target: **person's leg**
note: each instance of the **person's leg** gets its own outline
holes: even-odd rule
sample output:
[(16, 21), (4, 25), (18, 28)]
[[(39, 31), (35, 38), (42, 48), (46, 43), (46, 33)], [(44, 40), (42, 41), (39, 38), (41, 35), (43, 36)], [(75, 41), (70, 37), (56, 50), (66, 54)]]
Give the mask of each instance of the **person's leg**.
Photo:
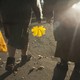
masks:
[(55, 68), (54, 67), (54, 71), (53, 75), (52, 80), (64, 80), (68, 69), (68, 61), (66, 60), (61, 59), (61, 62), (58, 62)]
[(20, 55), (24, 56), (27, 55), (27, 47), (26, 47), (22, 49), (21, 50), (22, 54)]
[[(74, 76), (75, 78), (73, 79), (75, 80), (75, 79), (80, 80), (80, 61), (76, 63), (75, 64), (74, 70), (76, 71), (76, 75)], [(76, 77), (77, 77), (77, 78), (76, 79)]]
[(70, 78), (70, 80), (80, 80), (80, 62), (76, 62), (78, 63), (75, 63), (75, 66), (73, 70), (72, 74)]
[(8, 53), (9, 57), (15, 57), (15, 54), (16, 48), (12, 47), (13, 46), (8, 45), (8, 49), (9, 55)]
[(7, 71), (12, 71), (14, 69), (15, 61), (15, 53), (16, 49), (13, 47), (9, 45), (8, 46), (8, 56), (5, 68)]
[(68, 69), (68, 60), (64, 59), (61, 59), (60, 63), (59, 61), (57, 65), (57, 66), (62, 69)]
[[(8, 51), (8, 55), (6, 64), (5, 69), (8, 71), (12, 71), (14, 69), (15, 59), (15, 54), (16, 48), (14, 48), (10, 43), (9, 45), (10, 41), (12, 35), (13, 36), (11, 32), (12, 32), (11, 28), (13, 27), (8, 24), (3, 24), (4, 26), (5, 37), (8, 39), (8, 44), (7, 45)], [(10, 42), (13, 43), (15, 42)]]
[(27, 52), (29, 39), (28, 36), (29, 38), (29, 33), (27, 31), (28, 28), (26, 28), (27, 24), (25, 27), (25, 24), (23, 28), (22, 26), (22, 31), (23, 31), (22, 35), (22, 39), (21, 44), (22, 42), (21, 52), (22, 52), (21, 56), (21, 60), (20, 64), (23, 65), (31, 59), (31, 54), (28, 54)]
[[(21, 59), (20, 66), (22, 66), (31, 59), (31, 54), (28, 54), (27, 51), (27, 47), (23, 48), (25, 49), (21, 49), (22, 54), (21, 55)], [(27, 46), (28, 46), (28, 45), (27, 44)]]

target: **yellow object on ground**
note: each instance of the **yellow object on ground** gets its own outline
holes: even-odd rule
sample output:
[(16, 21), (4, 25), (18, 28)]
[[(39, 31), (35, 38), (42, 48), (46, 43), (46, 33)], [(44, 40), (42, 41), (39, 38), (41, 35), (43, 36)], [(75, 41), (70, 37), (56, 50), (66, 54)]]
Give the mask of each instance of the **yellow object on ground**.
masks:
[(7, 52), (7, 46), (4, 39), (2, 34), (0, 30), (0, 52)]
[(39, 37), (42, 37), (45, 33), (46, 29), (42, 26), (35, 26), (31, 29), (33, 36)]

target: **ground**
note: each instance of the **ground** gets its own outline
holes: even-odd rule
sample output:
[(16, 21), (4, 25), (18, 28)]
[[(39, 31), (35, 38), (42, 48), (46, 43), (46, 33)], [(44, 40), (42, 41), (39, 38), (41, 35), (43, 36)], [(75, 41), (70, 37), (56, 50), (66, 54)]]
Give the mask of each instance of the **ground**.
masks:
[[(59, 60), (59, 59), (54, 57), (56, 46), (56, 42), (53, 35), (53, 25), (51, 24), (49, 24), (44, 21), (43, 21), (42, 25), (46, 28), (46, 34), (43, 36), (39, 38), (40, 37), (34, 37), (32, 34), (31, 30), (34, 25), (37, 25), (37, 23), (32, 23), (29, 28), (29, 42), (28, 49), (27, 53), (31, 54), (32, 56), (31, 60), (21, 67), (18, 67), (18, 71), (16, 71), (13, 73), (9, 73), (5, 71), (5, 65), (7, 57), (7, 54), (5, 53), (0, 53), (0, 60), (1, 58), (0, 63), (0, 80), (52, 80), (53, 75), (54, 71), (54, 69), (56, 65)], [(74, 67), (74, 64), (70, 62), (69, 63), (69, 67), (65, 80), (69, 80), (71, 74)], [(20, 57), (21, 53), (20, 50), (17, 50), (16, 53), (16, 64), (18, 64), (19, 63), (21, 58)]]

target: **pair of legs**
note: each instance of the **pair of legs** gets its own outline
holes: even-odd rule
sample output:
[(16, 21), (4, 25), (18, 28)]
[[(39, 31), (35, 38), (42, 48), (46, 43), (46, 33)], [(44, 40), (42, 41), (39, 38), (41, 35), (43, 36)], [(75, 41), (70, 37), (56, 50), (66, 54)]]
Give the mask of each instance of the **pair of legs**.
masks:
[(21, 62), (19, 63), (23, 64), (29, 60), (30, 60), (31, 57), (32, 56), (26, 53), (28, 45), (28, 36), (27, 27), (25, 30), (24, 26), (26, 26), (24, 24), (20, 25), (18, 23), (18, 27), (17, 24), (15, 27), (14, 25), (3, 28), (5, 29), (5, 34), (8, 40), (8, 55), (9, 53), (7, 60), (6, 67), (4, 68), (8, 71), (12, 71), (14, 67), (15, 61), (15, 55), (16, 49), (20, 49), (22, 53), (21, 56)]
[[(5, 69), (10, 72), (14, 70), (15, 64), (15, 56), (16, 48), (12, 47), (13, 46), (8, 45), (8, 50), (9, 54), (7, 60)], [(27, 48), (23, 48), (25, 49), (21, 49), (22, 54), (21, 55), (21, 59), (20, 66), (24, 65), (26, 62), (30, 60), (31, 56), (30, 54), (26, 54)]]
[[(68, 60), (61, 59), (60, 63), (59, 61), (54, 70), (54, 72), (52, 80), (65, 80), (66, 75), (68, 70)], [(80, 80), (80, 61), (76, 62), (75, 61), (75, 66), (72, 73), (70, 77), (70, 80)]]
[[(74, 69), (73, 69), (73, 72), (70, 78), (70, 80), (76, 80), (76, 79), (73, 79), (73, 77), (75, 77), (76, 78), (76, 75), (79, 77), (79, 79), (78, 80), (80, 80), (80, 77), (79, 76), (80, 76), (80, 61), (74, 62), (75, 63)], [(68, 69), (68, 60), (61, 59), (61, 62), (60, 62), (57, 64), (57, 68), (63, 71), (66, 71), (67, 72)], [(77, 74), (75, 75), (75, 74)], [(73, 76), (74, 75), (74, 76)]]

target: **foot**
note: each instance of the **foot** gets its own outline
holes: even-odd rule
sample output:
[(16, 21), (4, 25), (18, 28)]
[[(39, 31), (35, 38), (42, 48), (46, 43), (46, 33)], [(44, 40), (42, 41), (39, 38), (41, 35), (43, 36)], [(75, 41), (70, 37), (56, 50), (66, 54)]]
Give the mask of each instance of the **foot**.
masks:
[(66, 64), (64, 64), (60, 62), (61, 63), (58, 63), (54, 69), (54, 71), (53, 75), (52, 80), (64, 80), (68, 69), (68, 65)]
[(78, 63), (75, 63), (75, 69), (79, 71), (80, 69), (80, 62), (76, 62)]
[(14, 70), (15, 58), (13, 57), (8, 57), (7, 60), (5, 70), (10, 71), (8, 72), (12, 72)]
[(56, 66), (57, 66), (57, 68), (65, 70), (69, 69), (68, 68), (68, 63), (58, 62)]
[(71, 80), (80, 80), (80, 62), (78, 63), (76, 63), (72, 73), (70, 79)]
[(26, 62), (30, 61), (31, 57), (31, 55), (29, 54), (27, 55), (22, 55), (21, 58), (20, 66), (24, 66), (22, 65), (26, 64)]

